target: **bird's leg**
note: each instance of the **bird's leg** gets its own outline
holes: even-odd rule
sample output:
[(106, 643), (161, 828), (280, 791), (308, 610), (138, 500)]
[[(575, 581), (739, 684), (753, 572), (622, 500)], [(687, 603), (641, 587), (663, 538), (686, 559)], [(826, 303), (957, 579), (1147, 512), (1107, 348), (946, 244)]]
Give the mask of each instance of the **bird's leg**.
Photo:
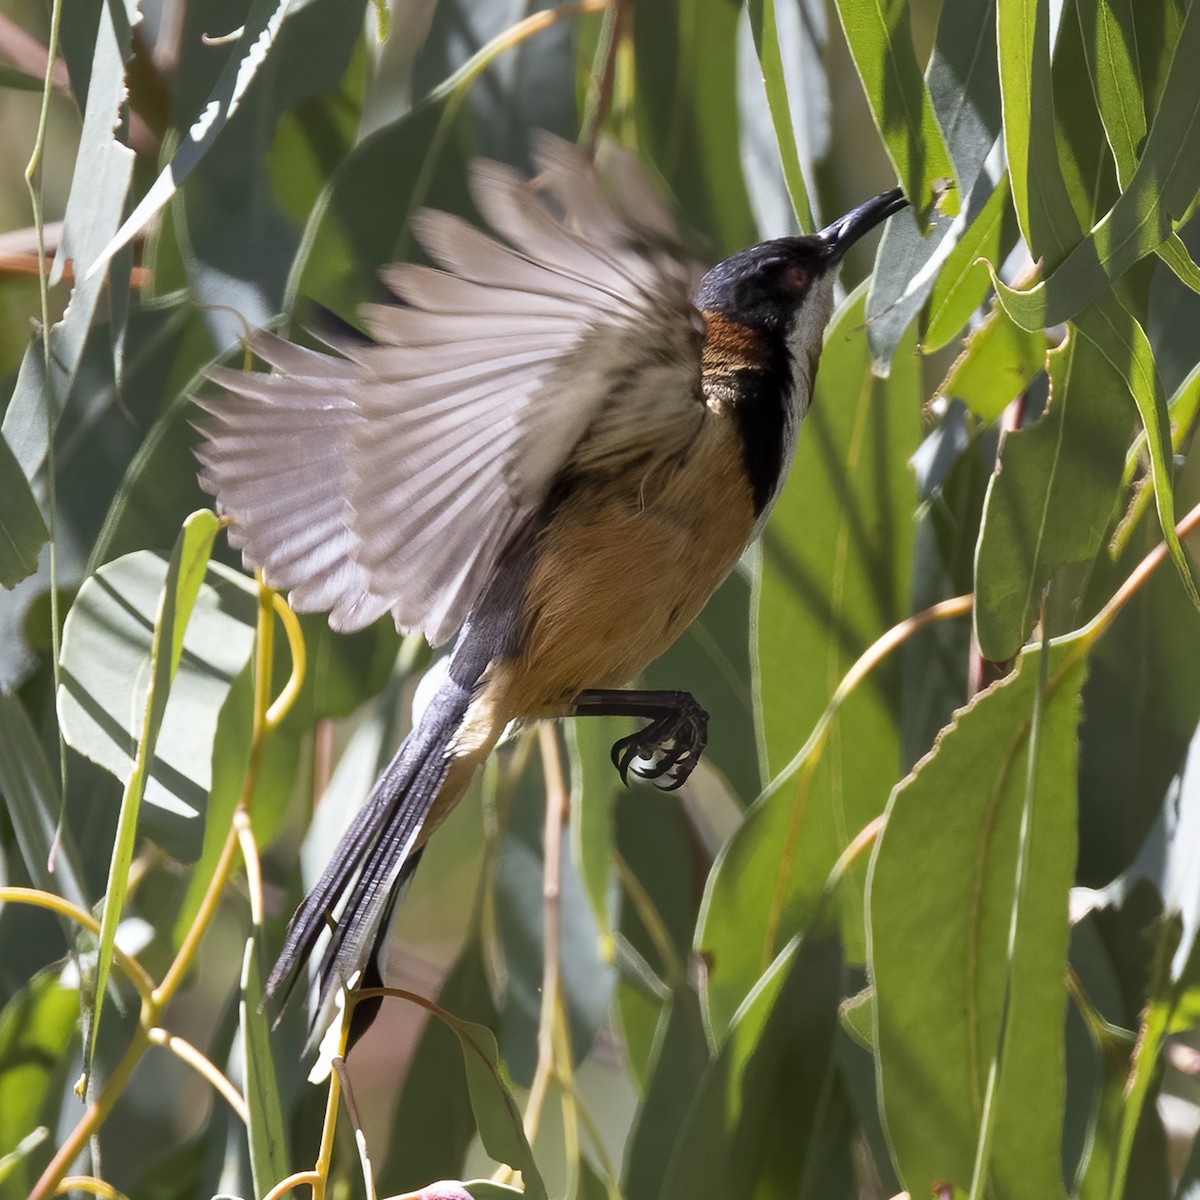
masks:
[(642, 778), (653, 780), (662, 790), (674, 790), (684, 783), (696, 765), (707, 742), (708, 715), (689, 692), (669, 691), (590, 689), (578, 694), (568, 713), (577, 716), (627, 716), (649, 718), (649, 723), (639, 731), (616, 742), (612, 749), (612, 760), (626, 785), (629, 771)]

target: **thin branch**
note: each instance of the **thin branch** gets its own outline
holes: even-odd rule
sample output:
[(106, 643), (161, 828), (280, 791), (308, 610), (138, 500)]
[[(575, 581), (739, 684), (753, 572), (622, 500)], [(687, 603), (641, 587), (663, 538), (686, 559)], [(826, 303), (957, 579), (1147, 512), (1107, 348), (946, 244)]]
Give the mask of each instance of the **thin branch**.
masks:
[(245, 1100), (229, 1080), (210, 1059), (184, 1038), (171, 1034), (161, 1027), (150, 1030), (148, 1036), (151, 1043), (169, 1051), (200, 1074), (227, 1102), (243, 1124), (248, 1127), (250, 1118)]
[(525, 1136), (531, 1145), (535, 1139), (548, 1086), (554, 1074), (555, 1052), (554, 1030), (560, 990), (561, 886), (562, 832), (567, 813), (568, 797), (557, 731), (553, 725), (543, 722), (538, 731), (545, 780), (546, 804), (543, 845), (544, 868), (543, 879), (543, 971), (541, 1007), (537, 1039), (538, 1059), (524, 1117)]
[(613, 0), (605, 11), (597, 57), (602, 59), (598, 81), (594, 70), (592, 77), (593, 83), (583, 124), (583, 132), (580, 140), (585, 156), (590, 160), (594, 159), (600, 135), (611, 110), (617, 59), (627, 24), (628, 0)]
[(63, 1195), (75, 1191), (82, 1191), (101, 1198), (101, 1200), (127, 1200), (126, 1195), (102, 1179), (86, 1175), (66, 1176), (59, 1185), (55, 1195)]
[[(94, 935), (99, 937), (100, 923), (92, 914), (57, 895), (36, 889), (20, 887), (0, 887), (0, 903), (18, 903), (46, 909), (74, 921)], [(114, 944), (114, 962), (132, 983), (144, 1003), (152, 1002), (154, 981), (138, 960)]]

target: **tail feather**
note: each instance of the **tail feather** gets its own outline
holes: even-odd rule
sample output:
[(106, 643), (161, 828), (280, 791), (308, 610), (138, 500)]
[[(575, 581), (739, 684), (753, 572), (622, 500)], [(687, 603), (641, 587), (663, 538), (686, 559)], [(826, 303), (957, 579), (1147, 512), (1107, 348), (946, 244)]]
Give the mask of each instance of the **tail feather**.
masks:
[(365, 805), (343, 836), (323, 874), (291, 919), (282, 950), (267, 982), (266, 996), (283, 1006), (324, 931), (329, 927), (338, 903), (349, 892), (340, 916), (333, 921), (330, 939), (317, 972), (319, 993), (315, 1027), (324, 1026), (333, 1011), (336, 994), (355, 974), (367, 968), (393, 894), (416, 866), (419, 834), (443, 786), (450, 767), (449, 749), (468, 709), (471, 691), (448, 678), (377, 782)]

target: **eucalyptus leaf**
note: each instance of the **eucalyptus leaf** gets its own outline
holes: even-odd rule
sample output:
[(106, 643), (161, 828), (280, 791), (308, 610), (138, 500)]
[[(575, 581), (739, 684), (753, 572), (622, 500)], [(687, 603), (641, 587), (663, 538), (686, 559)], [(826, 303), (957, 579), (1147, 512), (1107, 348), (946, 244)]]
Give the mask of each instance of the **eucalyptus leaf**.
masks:
[(1049, 356), (1050, 396), (1047, 410), (1035, 427), (1007, 434), (1000, 453), (1000, 469), (990, 482), (976, 559), (976, 630), (982, 655), (1001, 663), (1014, 657), (1037, 617), (1041, 591), (1054, 572), (1065, 564), (1087, 560), (1098, 552), (1117, 505), (1132, 415), (1126, 384), (1093, 342), (1075, 334)]
[(850, 1180), (850, 1137), (844, 1125), (844, 1102), (831, 1084), (834, 1074), (833, 1050), (842, 967), (835, 937), (811, 934), (787, 945), (743, 1005), (695, 1093), (660, 1195), (663, 1200), (679, 1196), (755, 1197), (767, 1178), (783, 1194), (818, 1199), (847, 1193)]
[[(63, 640), (63, 688), (60, 698), (60, 717), (67, 743), (126, 783), (132, 777), (148, 686), (154, 664), (154, 635), (158, 602), (169, 566), (158, 554), (140, 551), (107, 564), (85, 582), (67, 618)], [(211, 781), (211, 753), (221, 705), (234, 679), (250, 659), (257, 605), (253, 585), (245, 576), (217, 564), (205, 565), (193, 620), (186, 632), (176, 629), (186, 647), (169, 700), (161, 712), (155, 751), (148, 759), (145, 791), (150, 827), (178, 856), (194, 860), (199, 849), (200, 816), (206, 808)], [(215, 534), (217, 520), (209, 512), (210, 531)]]
[[(68, 1054), (79, 1027), (79, 997), (76, 989), (63, 986), (54, 970), (40, 973), (0, 1011), (0, 1155), (15, 1151), (40, 1125), (56, 1126), (58, 1115), (51, 1100), (62, 1090), (69, 1061)], [(22, 1196), (30, 1191), (39, 1171), (50, 1158), (52, 1146), (35, 1142), (11, 1164), (6, 1178), (0, 1181), (0, 1188), (5, 1195)]]
[[(0, 691), (0, 788), (29, 877), (41, 890), (62, 896), (86, 911), (91, 909), (76, 848), (69, 830), (64, 830), (56, 852), (51, 855), (57, 838), (62, 799), (59, 786), (33, 724), (18, 696)], [(54, 870), (49, 867), (53, 856)]]
[(960, 400), (977, 416), (988, 422), (996, 421), (1012, 401), (1023, 392), (1046, 363), (1047, 339), (1043, 331), (1030, 332), (1020, 329), (997, 304), (984, 320), (967, 338), (962, 352), (937, 390), (940, 395)]
[(89, 264), (89, 274), (97, 272), (124, 246), (134, 239), (173, 197), (193, 170), (216, 141), (239, 108), (248, 89), (270, 54), (292, 0), (253, 0), (234, 46), (202, 110), (195, 118), (167, 167), (156, 179), (129, 216)]
[[(2, 429), (26, 476), (33, 479), (46, 459), (48, 437), (74, 384), (92, 322), (107, 285), (101, 269), (107, 260), (103, 249), (120, 223), (132, 177), (135, 154), (116, 137), (127, 95), (125, 61), (132, 53), (131, 28), (137, 9), (136, 0), (117, 0), (103, 6), (96, 35), (79, 146), (63, 224), (62, 239), (49, 282), (61, 279), (68, 259), (73, 263), (73, 284), (70, 301), (62, 318), (49, 329), (49, 357), (40, 338), (32, 339), (15, 390), (4, 414)], [(108, 281), (110, 297), (129, 293), (128, 273)]]
[(1174, 232), (1173, 221), (1182, 217), (1200, 189), (1200, 98), (1194, 86), (1195, 63), (1200, 59), (1200, 13), (1193, 4), (1188, 8), (1161, 103), (1134, 172), (1116, 202), (1082, 241), (1035, 286), (1020, 292), (997, 282), (998, 295), (1014, 319), (1025, 328), (1032, 329), (1064, 321), (1082, 311), (1140, 259), (1157, 250)]
[[(167, 568), (154, 620), (143, 707), (125, 784), (111, 861), (99, 936), (93, 1011), (84, 1058), (85, 1072), (91, 1074), (103, 1002), (137, 834), (138, 817), (168, 699), (183, 650), (185, 632), (202, 583), (219, 523), (213, 512), (201, 511), (186, 520)], [(66, 714), (73, 702), (83, 714), (87, 701), (104, 713), (103, 703), (96, 700), (67, 672), (64, 630), (64, 665), (60, 697), (65, 735)], [(81, 651), (81, 658), (87, 660), (88, 651)]]
[[(837, 0), (838, 14), (876, 124), (893, 165), (922, 227), (926, 226), (936, 197), (935, 184), (953, 179), (955, 173), (929, 95), (923, 83), (913, 46), (909, 7), (904, 0)], [(944, 201), (944, 211), (951, 216), (958, 212), (959, 201), (951, 192)]]
[(1001, 131), (999, 83), (995, 55), (988, 52), (995, 41), (995, 0), (969, 0), (943, 6), (925, 78), (932, 105), (956, 172), (956, 188), (964, 200), (955, 218), (938, 214), (927, 238), (913, 221), (890, 221), (881, 238), (867, 306), (868, 335), (877, 368), (886, 368), (904, 329), (922, 306), (933, 285), (938, 264), (946, 259), (958, 240), (969, 235), (972, 223), (984, 212), (998, 179), (1003, 175), (1001, 147), (997, 145), (991, 170), (984, 167)]
[(22, 469), (4, 437), (0, 435), (0, 587), (11, 588), (36, 570), (41, 549), (49, 535), (36, 500)]
[[(883, 834), (874, 849), (868, 890), (870, 945), (882, 1110), (902, 1183), (914, 1195), (926, 1194), (937, 1180), (966, 1189), (972, 1179), (986, 1102), (993, 1107), (989, 1185), (997, 1197), (1064, 1196), (1060, 1143), (1065, 1100), (1065, 976), (1069, 930), (1067, 904), (1075, 863), (1076, 730), (1086, 666), (1086, 643), (1066, 639), (1049, 650), (1044, 691), (1040, 685), (1041, 650), (1023, 655), (1016, 671), (960, 711), (933, 751), (891, 795)], [(1042, 705), (1035, 751), (1032, 739), (1036, 705)], [(994, 1096), (988, 1081), (1002, 1054)], [(935, 886), (928, 875), (933, 862), (941, 865)]]
[(289, 1159), (283, 1113), (269, 1035), (267, 1018), (263, 1011), (262, 977), (258, 959), (260, 952), (255, 935), (247, 939), (242, 966), (240, 989), (240, 1032), (249, 1123), (248, 1136), (255, 1196), (263, 1196), (289, 1174)]

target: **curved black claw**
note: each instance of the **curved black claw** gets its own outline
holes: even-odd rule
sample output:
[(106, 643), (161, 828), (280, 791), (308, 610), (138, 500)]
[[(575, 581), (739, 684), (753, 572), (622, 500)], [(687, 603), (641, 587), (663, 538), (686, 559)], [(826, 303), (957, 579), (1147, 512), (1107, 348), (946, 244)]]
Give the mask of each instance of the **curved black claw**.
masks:
[(697, 764), (707, 741), (708, 715), (692, 697), (684, 694), (678, 708), (655, 719), (639, 731), (614, 743), (612, 750), (612, 760), (623, 781), (628, 787), (630, 770), (637, 777), (653, 781), (658, 788), (667, 791), (676, 790), (686, 781)]

